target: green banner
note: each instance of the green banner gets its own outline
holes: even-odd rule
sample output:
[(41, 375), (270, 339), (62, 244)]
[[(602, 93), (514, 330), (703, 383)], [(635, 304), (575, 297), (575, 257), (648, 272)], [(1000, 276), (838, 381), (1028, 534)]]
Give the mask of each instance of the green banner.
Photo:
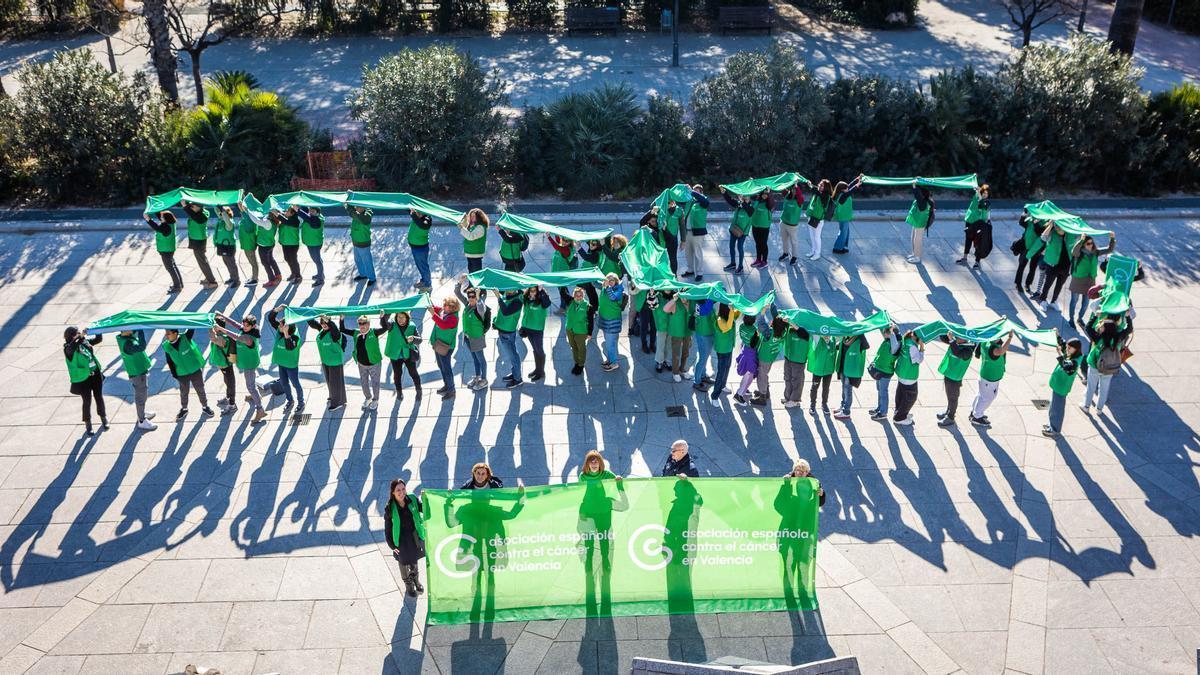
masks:
[(620, 253), (620, 257), (630, 278), (639, 289), (668, 290), (690, 288), (692, 284), (677, 281), (675, 275), (671, 272), (665, 249), (655, 241), (652, 233), (646, 228), (641, 228), (629, 241), (625, 249)]
[(814, 578), (818, 517), (817, 481), (811, 478), (659, 478), (591, 481), (561, 485), (485, 490), (425, 490), (422, 494), (425, 521), (429, 611), (430, 625), (586, 617), (816, 609)]
[(1101, 295), (1102, 299), (1100, 311), (1109, 314), (1119, 314), (1128, 311), (1131, 305), (1130, 296), (1133, 281), (1136, 275), (1138, 267), (1138, 260), (1130, 257), (1112, 253), (1107, 260), (1105, 270), (1105, 285)]
[(242, 195), (242, 190), (228, 190), (220, 191), (202, 190), (180, 187), (166, 193), (149, 196), (146, 200), (145, 213), (155, 213), (175, 207), (182, 201), (187, 201), (206, 206), (219, 206), (234, 205), (238, 203)]
[(660, 212), (665, 211), (668, 207), (669, 202), (673, 201), (679, 204), (684, 204), (693, 201), (691, 188), (688, 184), (679, 183), (665, 190), (654, 200), (653, 205), (658, 207)]
[(344, 204), (382, 211), (405, 211), (414, 210), (440, 220), (457, 224), (464, 214), (436, 203), (407, 193), (367, 192), (353, 192), (348, 192)]
[(911, 186), (915, 180), (918, 186), (933, 188), (975, 190), (978, 186), (977, 175), (973, 173), (959, 176), (941, 177), (884, 177), (863, 175), (862, 184), (870, 185), (898, 187)]
[(737, 183), (720, 185), (728, 191), (738, 196), (747, 196), (759, 194), (764, 190), (777, 191), (782, 191), (793, 186), (798, 183), (809, 183), (808, 179), (795, 172), (786, 172), (774, 176), (759, 178), (753, 178)]
[(497, 226), (515, 232), (526, 234), (552, 234), (578, 242), (594, 240), (603, 240), (613, 232), (612, 228), (595, 231), (584, 231), (552, 225), (506, 212), (502, 214), (496, 223)]
[(803, 309), (780, 310), (779, 315), (790, 323), (806, 330), (811, 334), (842, 337), (865, 334), (874, 330), (879, 330), (892, 324), (891, 318), (885, 310), (880, 310), (865, 319), (858, 321), (848, 321), (832, 316), (822, 315), (812, 311)]
[(303, 322), (323, 316), (352, 316), (375, 315), (382, 313), (408, 312), (427, 308), (432, 304), (428, 294), (416, 294), (402, 299), (388, 302), (366, 305), (344, 306), (336, 306), (286, 307), (284, 314), (284, 322), (288, 324), (294, 324)]
[(1027, 204), (1024, 207), (1029, 216), (1037, 220), (1052, 221), (1061, 229), (1068, 233), (1077, 235), (1100, 236), (1112, 236), (1112, 231), (1098, 229), (1090, 226), (1080, 217), (1062, 210), (1050, 200)]
[(517, 290), (537, 286), (557, 287), (562, 286), (570, 287), (582, 284), (603, 282), (605, 275), (597, 269), (575, 270), (561, 272), (525, 273), (512, 272), (490, 268), (486, 268), (468, 275), (468, 280), (472, 286), (477, 288), (504, 291)]
[(214, 325), (214, 313), (208, 312), (149, 311), (126, 310), (91, 323), (87, 328), (89, 333), (95, 334), (144, 329), (148, 330), (169, 328), (178, 330), (199, 329), (207, 329)]
[(267, 217), (269, 211), (268, 207), (261, 202), (251, 193), (245, 193), (242, 199), (241, 204), (247, 211), (252, 212), (255, 216), (263, 218)]
[(1003, 317), (988, 324), (972, 327), (941, 320), (927, 323), (913, 330), (922, 341), (928, 342), (946, 333), (973, 343), (984, 343), (1003, 339), (1010, 331), (1033, 343), (1053, 346), (1057, 344), (1057, 333), (1054, 329), (1031, 330)]
[(305, 207), (331, 208), (345, 203), (348, 193), (343, 191), (299, 191), (273, 195), (269, 196), (266, 203), (270, 209), (285, 210), (290, 206)]
[(769, 291), (757, 300), (752, 301), (740, 294), (728, 292), (719, 280), (691, 286), (680, 293), (681, 297), (691, 300), (710, 300), (714, 302), (723, 303), (745, 314), (754, 316), (762, 313), (774, 300), (775, 296), (774, 291)]

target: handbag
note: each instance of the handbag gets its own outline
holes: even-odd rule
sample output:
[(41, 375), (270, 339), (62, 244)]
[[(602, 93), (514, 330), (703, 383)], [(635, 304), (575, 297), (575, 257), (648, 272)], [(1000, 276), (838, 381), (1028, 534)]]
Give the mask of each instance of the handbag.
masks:
[(467, 340), (469, 351), (474, 352), (481, 352), (486, 346), (486, 340), (481, 337), (477, 338), (473, 337), (468, 337)]
[(1024, 238), (1023, 236), (1018, 238), (1011, 244), (1010, 249), (1014, 256), (1018, 256), (1023, 255), (1027, 250)]
[(449, 354), (452, 348), (449, 344), (439, 339), (435, 339), (433, 342), (433, 348), (436, 354), (440, 356), (445, 356)]
[(739, 238), (745, 235), (744, 230), (737, 226), (731, 226), (730, 233), (735, 238)]
[(879, 369), (872, 363), (868, 364), (867, 371), (871, 378), (876, 381), (891, 377), (891, 374), (885, 373)]

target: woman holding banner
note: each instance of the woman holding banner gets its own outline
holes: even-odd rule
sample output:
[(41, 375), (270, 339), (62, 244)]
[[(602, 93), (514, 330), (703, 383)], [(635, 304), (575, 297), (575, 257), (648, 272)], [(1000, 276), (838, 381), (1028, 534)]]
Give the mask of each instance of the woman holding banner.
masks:
[(313, 287), (324, 285), (324, 268), (322, 254), (324, 239), (325, 218), (320, 209), (311, 205), (306, 211), (297, 209), (297, 216), (304, 222), (301, 231), (301, 240), (316, 268), (316, 272), (312, 279)]
[(82, 398), (82, 420), (85, 426), (85, 435), (90, 437), (93, 433), (91, 410), (93, 400), (103, 429), (109, 429), (102, 391), (103, 373), (92, 347), (102, 341), (103, 335), (88, 336), (86, 331), (69, 325), (64, 331), (64, 354), (70, 382), (70, 391)]
[(830, 413), (828, 402), (832, 375), (835, 371), (839, 346), (836, 339), (826, 335), (810, 340), (810, 349), (807, 361), (807, 371), (812, 375), (810, 389), (810, 414), (817, 415), (817, 390), (821, 389), (821, 398), (822, 412)]
[(850, 230), (854, 215), (854, 211), (852, 194), (861, 184), (861, 175), (849, 184), (841, 181), (835, 185), (832, 197), (832, 219), (838, 223), (839, 231), (832, 250), (833, 254), (845, 254), (849, 252)]
[[(1070, 269), (1070, 258), (1066, 232), (1052, 222), (1047, 226), (1042, 235), (1045, 247), (1040, 265), (1041, 274), (1038, 283), (1038, 289), (1035, 299), (1041, 303), (1043, 312), (1049, 312), (1052, 307), (1057, 307), (1058, 298)], [(1054, 287), (1051, 295), (1051, 286)]]
[(768, 265), (769, 245), (769, 236), (772, 223), (772, 212), (775, 204), (769, 189), (765, 189), (754, 198), (752, 211), (750, 217), (750, 225), (754, 240), (756, 257), (751, 267), (763, 269)]
[(787, 188), (782, 192), (781, 221), (780, 229), (782, 254), (777, 258), (779, 262), (788, 261), (792, 265), (796, 265), (798, 257), (799, 224), (804, 212), (803, 193), (799, 185), (795, 184)]
[(922, 259), (923, 241), (928, 229), (934, 223), (935, 215), (935, 203), (929, 190), (913, 181), (914, 200), (906, 217), (905, 221), (911, 228), (911, 239), (912, 253), (905, 259), (912, 264), (920, 264)]
[(912, 331), (908, 331), (904, 335), (901, 345), (900, 353), (896, 362), (895, 373), (898, 383), (896, 395), (896, 404), (893, 422), (899, 426), (910, 426), (915, 423), (911, 412), (917, 402), (920, 365), (924, 359), (924, 342)]
[(1043, 436), (1056, 437), (1060, 434), (1065, 414), (1066, 398), (1072, 388), (1082, 354), (1082, 344), (1079, 338), (1072, 338), (1064, 342), (1061, 337), (1057, 339), (1057, 363), (1049, 381), (1051, 392), (1051, 398), (1048, 410), (1048, 422), (1042, 429)]
[[(1116, 245), (1116, 236), (1112, 235), (1108, 244), (1104, 249), (1099, 249), (1091, 236), (1084, 235), (1080, 237), (1072, 249), (1070, 257), (1070, 282), (1068, 290), (1071, 294), (1068, 313), (1069, 323), (1083, 325), (1088, 304), (1087, 292), (1095, 285), (1099, 267), (1099, 257), (1113, 253)], [(1077, 301), (1079, 305), (1078, 318), (1076, 319), (1076, 307)]]
[(381, 325), (388, 331), (384, 347), (384, 355), (390, 360), (396, 399), (403, 400), (403, 372), (407, 371), (414, 384), (416, 401), (422, 398), (421, 378), (417, 368), (420, 359), (419, 346), (421, 341), (420, 332), (408, 312), (397, 312), (390, 321), (386, 316), (381, 316)]
[(344, 377), (345, 349), (346, 340), (337, 323), (327, 316), (323, 316), (307, 322), (310, 327), (318, 332), (316, 339), (322, 370), (329, 394), (328, 412), (336, 411), (345, 407), (347, 401)]
[(144, 214), (145, 221), (155, 233), (155, 247), (171, 280), (171, 285), (167, 291), (168, 295), (180, 292), (183, 287), (183, 280), (175, 259), (175, 254), (177, 246), (176, 231), (176, 218), (172, 212), (164, 210), (159, 213), (157, 221), (148, 214)]
[(268, 322), (274, 330), (274, 343), (271, 356), (272, 362), (279, 370), (279, 378), (282, 383), (286, 400), (285, 408), (290, 408), (296, 403), (295, 413), (300, 414), (303, 410), (305, 405), (303, 388), (300, 381), (298, 368), (299, 364), (300, 348), (303, 341), (294, 325), (283, 323), (278, 315), (286, 309), (286, 305), (279, 305), (268, 314)]
[(459, 327), (459, 319), (460, 303), (455, 297), (446, 297), (441, 307), (431, 307), (429, 311), (430, 317), (434, 324), (430, 338), (439, 370), (443, 380), (443, 386), (435, 392), (445, 400), (455, 398), (455, 390), (451, 357), (455, 348)]
[(602, 370), (609, 372), (617, 370), (619, 366), (618, 360), (619, 354), (618, 348), (623, 310), (628, 301), (623, 285), (616, 274), (611, 272), (606, 275), (603, 285), (599, 290), (597, 311), (599, 328), (603, 332), (605, 340), (603, 356)]
[(891, 379), (894, 375), (901, 348), (901, 344), (898, 335), (898, 329), (892, 324), (880, 330), (885, 339), (878, 348), (871, 364), (868, 368), (868, 372), (875, 381), (877, 392), (877, 406), (869, 412), (870, 418), (875, 421), (886, 419), (889, 405), (889, 388)]
[(255, 243), (259, 260), (262, 264), (263, 272), (266, 277), (264, 288), (272, 288), (278, 285), (282, 279), (281, 271), (274, 257), (273, 251), (276, 241), (276, 234), (282, 219), (277, 211), (269, 211), (266, 216), (259, 215), (253, 209), (247, 208), (244, 197), (239, 206), (244, 218), (248, 218), (255, 226)]
[(986, 416), (986, 411), (998, 394), (998, 386), (1005, 373), (1007, 355), (1013, 336), (1011, 331), (1003, 341), (997, 340), (987, 344), (981, 344), (976, 347), (976, 355), (980, 360), (980, 377), (977, 395), (974, 400), (970, 417), (971, 423), (982, 428), (990, 428), (990, 422)]
[(576, 286), (573, 291), (571, 301), (567, 308), (564, 325), (568, 342), (572, 353), (573, 363), (572, 374), (578, 376), (583, 373), (586, 362), (586, 345), (592, 334), (593, 308), (583, 287)]
[[(576, 269), (578, 265), (578, 259), (575, 249), (575, 242), (567, 238), (552, 234), (548, 234), (547, 239), (554, 251), (552, 255), (550, 268), (551, 272), (564, 272)], [(572, 300), (572, 294), (565, 285), (558, 288), (560, 300), (560, 313), (565, 313)]]
[(754, 207), (747, 195), (735, 196), (724, 187), (720, 186), (720, 191), (725, 200), (733, 210), (733, 216), (731, 220), (729, 232), (729, 256), (730, 262), (723, 269), (736, 275), (743, 273), (745, 239), (749, 233), (751, 216), (754, 211)]
[(473, 208), (465, 214), (457, 224), (463, 239), (464, 254), (466, 259), (468, 272), (480, 271), (483, 267), (483, 258), (486, 252), (486, 236), (490, 223), (488, 217), (481, 209)]
[(387, 332), (384, 316), (380, 316), (380, 327), (371, 328), (369, 316), (358, 316), (356, 322), (357, 330), (350, 328), (343, 317), (339, 325), (340, 332), (353, 336), (353, 350), (354, 360), (357, 367), (364, 398), (361, 410), (377, 410), (380, 391), (380, 380), (383, 356), (379, 341), (379, 337)]
[(987, 256), (991, 249), (990, 190), (986, 183), (977, 187), (967, 208), (964, 218), (964, 247), (962, 257), (956, 260), (957, 265), (966, 265), (968, 261), (968, 256), (973, 246), (975, 250), (975, 260), (973, 268), (978, 271), (980, 267), (980, 261)]
[(384, 526), (386, 542), (398, 564), (399, 564), (407, 595), (412, 598), (425, 591), (419, 579), (419, 566), (421, 559), (425, 557), (424, 536), (424, 519), (421, 503), (415, 494), (409, 494), (404, 479), (396, 478), (391, 481), (388, 500), (384, 507)]
[(251, 270), (250, 277), (245, 283), (246, 286), (253, 286), (258, 284), (259, 262), (256, 255), (257, 243), (257, 225), (243, 209), (238, 221), (237, 232), (238, 247), (248, 262)]
[(194, 388), (202, 408), (202, 415), (211, 416), (215, 413), (209, 406), (204, 384), (203, 372), (204, 360), (198, 347), (193, 340), (195, 329), (189, 329), (181, 333), (176, 329), (168, 328), (164, 332), (163, 350), (167, 358), (168, 368), (179, 384), (181, 407), (175, 421), (181, 421), (187, 417), (189, 392)]
[(520, 333), (528, 342), (534, 358), (534, 369), (530, 374), (530, 382), (537, 382), (545, 378), (545, 368), (546, 356), (544, 346), (544, 336), (545, 324), (548, 310), (552, 303), (548, 294), (542, 286), (534, 286), (524, 290), (522, 297), (522, 313), (520, 329)]
[(815, 261), (821, 259), (821, 235), (823, 227), (823, 222), (833, 216), (832, 197), (832, 188), (829, 180), (823, 178), (817, 185), (815, 193), (811, 196), (805, 211), (808, 220), (810, 248), (809, 259)]
[(222, 206), (218, 211), (218, 222), (214, 230), (213, 240), (218, 256), (222, 261), (227, 271), (228, 277), (225, 285), (230, 288), (240, 286), (240, 279), (239, 270), (236, 260), (238, 229), (238, 225), (234, 223), (234, 212), (229, 206)]
[(491, 327), (492, 319), (491, 309), (486, 304), (486, 290), (476, 288), (467, 281), (467, 277), (464, 273), (454, 287), (455, 295), (465, 308), (462, 318), (462, 339), (467, 348), (473, 363), (475, 374), (465, 385), (476, 392), (488, 388), (486, 354), (485, 356), (486, 341), (484, 336)]
[(736, 343), (737, 333), (737, 320), (741, 313), (724, 303), (720, 303), (716, 311), (716, 319), (713, 340), (713, 348), (716, 358), (716, 371), (712, 390), (710, 396), (711, 404), (715, 407), (719, 407), (719, 398), (722, 393), (727, 393), (727, 384), (733, 358), (733, 351)]
[(1017, 290), (1029, 294), (1033, 292), (1031, 286), (1040, 263), (1044, 248), (1044, 242), (1041, 237), (1046, 224), (1029, 216), (1027, 209), (1017, 222), (1022, 229), (1022, 235), (1012, 244), (1012, 251), (1017, 255), (1018, 263), (1014, 283)]
[[(247, 392), (246, 400), (255, 408), (255, 416), (251, 423), (257, 424), (266, 418), (267, 414), (263, 406), (257, 382), (257, 371), (261, 360), (259, 348), (261, 337), (257, 324), (257, 318), (252, 315), (246, 315), (240, 324), (233, 320), (218, 313), (218, 317), (224, 320), (224, 324), (218, 329), (232, 342), (235, 365), (242, 372)], [(235, 328), (238, 333), (228, 330), (228, 326)]]
[[(607, 616), (611, 614), (610, 586), (612, 563), (611, 553), (612, 535), (612, 514), (614, 510), (621, 510), (626, 499), (622, 478), (608, 469), (602, 455), (596, 450), (591, 450), (585, 456), (583, 467), (579, 475), (579, 482), (585, 485), (584, 495), (578, 511), (579, 529), (582, 538), (581, 545), (585, 550), (585, 599), (588, 616)], [(616, 490), (614, 496), (607, 482), (614, 481)]]
[(218, 285), (210, 266), (206, 254), (208, 231), (209, 211), (201, 205), (182, 200), (180, 204), (188, 218), (187, 228), (188, 242), (188, 247), (193, 252), (197, 265), (203, 276), (202, 287), (206, 289), (215, 289)]
[(869, 343), (865, 335), (846, 336), (837, 350), (836, 369), (842, 381), (842, 395), (840, 408), (834, 415), (834, 419), (845, 420), (850, 418), (850, 410), (853, 398), (853, 390), (860, 385), (865, 370), (867, 350), (869, 349)]
[(412, 284), (418, 291), (427, 292), (431, 291), (431, 277), (429, 265), (429, 232), (432, 226), (432, 217), (414, 209), (410, 209), (410, 221), (406, 236), (414, 262), (418, 272), (418, 279)]

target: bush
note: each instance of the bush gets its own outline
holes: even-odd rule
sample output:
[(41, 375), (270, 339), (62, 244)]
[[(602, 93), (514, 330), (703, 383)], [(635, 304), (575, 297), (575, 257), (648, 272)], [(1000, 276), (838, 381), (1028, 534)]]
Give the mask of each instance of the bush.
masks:
[(506, 0), (507, 10), (506, 28), (552, 28), (555, 24), (557, 4), (549, 0)]
[(475, 60), (450, 46), (436, 45), (419, 50), (406, 49), (382, 59), (375, 67), (363, 69), (363, 85), (350, 95), (351, 116), (363, 123), (363, 136), (354, 147), (367, 175), (376, 179), (381, 189), (407, 191), (416, 193), (482, 190), (492, 186), (503, 173), (508, 129), (498, 109), (507, 104), (503, 82), (486, 74)]
[(436, 27), (439, 32), (450, 32), (460, 30), (487, 30), (490, 25), (490, 16), (487, 0), (438, 0), (438, 8), (436, 14)]
[(823, 91), (811, 72), (798, 60), (791, 48), (775, 43), (764, 50), (736, 54), (727, 61), (724, 72), (704, 79), (694, 87), (690, 105), (694, 132), (693, 147), (709, 174), (726, 177), (761, 176), (818, 165), (822, 162), (829, 117)]
[(794, 4), (812, 10), (821, 15), (840, 22), (881, 28), (901, 28), (915, 24), (918, 0), (793, 0)]
[[(921, 164), (925, 160), (916, 154), (914, 129), (922, 124), (928, 113), (929, 102), (913, 84), (881, 76), (872, 76), (867, 78), (837, 79), (826, 88), (826, 99), (835, 132), (828, 135), (820, 177), (848, 178), (857, 171), (878, 175), (911, 175), (914, 163)], [(801, 172), (815, 170), (801, 167)], [(808, 176), (814, 181), (819, 176)]]
[(556, 190), (555, 180), (557, 175), (550, 163), (549, 156), (550, 149), (555, 141), (554, 122), (545, 106), (527, 106), (515, 125), (512, 145), (513, 151), (514, 187), (520, 194), (534, 194)]
[(1155, 157), (1150, 164), (1156, 168), (1158, 174), (1149, 181), (1157, 187), (1172, 190), (1193, 188), (1200, 183), (1200, 87), (1190, 82), (1185, 82), (1168, 91), (1151, 96), (1148, 107), (1149, 119), (1147, 136), (1157, 142)]
[(651, 194), (690, 176), (689, 155), (690, 137), (685, 123), (683, 106), (668, 96), (654, 96), (649, 97), (647, 108), (638, 125), (635, 153), (635, 182), (642, 194)]
[[(1165, 24), (1169, 16), (1172, 20), (1172, 28), (1193, 33), (1200, 33), (1200, 0), (1145, 0), (1142, 18)], [(1174, 15), (1170, 15), (1172, 6), (1174, 6)]]

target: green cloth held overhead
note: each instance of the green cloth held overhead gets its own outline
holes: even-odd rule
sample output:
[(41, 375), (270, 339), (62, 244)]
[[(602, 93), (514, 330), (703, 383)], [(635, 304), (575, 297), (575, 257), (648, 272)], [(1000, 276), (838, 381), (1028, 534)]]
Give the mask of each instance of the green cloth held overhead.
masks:
[(362, 207), (380, 211), (406, 211), (413, 210), (447, 222), (456, 223), (462, 218), (464, 214), (436, 203), (407, 193), (369, 192), (358, 192), (352, 191), (346, 194), (345, 205)]
[(647, 228), (642, 228), (630, 239), (627, 246), (620, 254), (620, 258), (630, 278), (640, 289), (671, 290), (691, 287), (693, 285), (677, 281), (669, 266), (664, 248), (655, 241), (652, 233)]
[(1069, 234), (1094, 236), (1111, 236), (1113, 231), (1097, 229), (1089, 225), (1080, 217), (1062, 210), (1049, 200), (1036, 203), (1027, 204), (1023, 207), (1033, 219), (1044, 221), (1051, 221), (1065, 232)]
[(752, 302), (743, 295), (726, 291), (722, 283), (717, 281), (692, 286), (680, 292), (680, 297), (690, 300), (710, 300), (714, 302), (726, 304), (746, 315), (755, 316), (762, 313), (774, 300), (775, 296), (774, 291), (769, 291), (757, 300)]
[(691, 188), (688, 184), (679, 183), (665, 190), (654, 200), (653, 205), (658, 207), (660, 212), (665, 211), (670, 201), (674, 201), (678, 204), (685, 204), (693, 201), (691, 192)]
[(236, 205), (244, 195), (242, 190), (211, 191), (180, 187), (168, 192), (147, 197), (145, 213), (155, 213), (175, 207), (182, 201), (186, 201), (206, 206), (215, 206)]
[(1131, 305), (1130, 294), (1133, 281), (1136, 275), (1139, 263), (1136, 259), (1118, 254), (1113, 254), (1108, 257), (1105, 275), (1105, 286), (1101, 293), (1102, 301), (1100, 311), (1107, 314), (1119, 314), (1128, 311)]
[(88, 327), (88, 333), (95, 334), (118, 332), (128, 330), (174, 329), (181, 331), (191, 329), (206, 329), (214, 325), (214, 312), (186, 312), (149, 310), (145, 311), (133, 310), (126, 310), (91, 323)]
[(865, 319), (858, 321), (846, 321), (835, 317), (822, 315), (805, 309), (780, 310), (779, 315), (786, 321), (804, 329), (814, 337), (823, 335), (827, 336), (840, 337), (859, 335), (884, 328), (892, 323), (890, 316), (884, 310), (880, 310)]
[(556, 226), (506, 212), (502, 214), (495, 224), (510, 231), (528, 235), (540, 233), (560, 236), (578, 242), (596, 240), (603, 240), (613, 232), (612, 228), (595, 231), (586, 231)]
[(529, 273), (510, 272), (491, 268), (487, 268), (468, 274), (468, 281), (476, 288), (504, 291), (519, 290), (535, 286), (571, 287), (576, 285), (602, 282), (606, 276), (597, 269), (573, 270), (561, 272)]
[(810, 183), (808, 179), (796, 172), (786, 172), (774, 176), (759, 178), (753, 178), (737, 183), (720, 185), (727, 191), (739, 196), (757, 195), (764, 190), (777, 191), (782, 191), (799, 183)]
[(976, 173), (964, 175), (945, 177), (893, 177), (863, 176), (862, 184), (869, 185), (899, 187), (910, 186), (915, 180), (918, 186), (932, 188), (955, 189), (973, 190), (979, 187)]
[(268, 196), (266, 204), (272, 209), (284, 210), (289, 206), (327, 208), (344, 204), (348, 193), (343, 191), (297, 191)]
[(918, 327), (913, 331), (921, 340), (927, 342), (947, 333), (974, 343), (983, 343), (1001, 339), (1011, 331), (1033, 343), (1054, 346), (1057, 342), (1054, 329), (1030, 330), (1004, 317), (988, 324), (972, 327), (941, 320), (928, 323)]
[(323, 316), (352, 316), (375, 315), (382, 313), (410, 312), (432, 306), (428, 294), (417, 294), (393, 301), (367, 305), (339, 306), (286, 307), (283, 319), (286, 324), (294, 324), (303, 322)]

